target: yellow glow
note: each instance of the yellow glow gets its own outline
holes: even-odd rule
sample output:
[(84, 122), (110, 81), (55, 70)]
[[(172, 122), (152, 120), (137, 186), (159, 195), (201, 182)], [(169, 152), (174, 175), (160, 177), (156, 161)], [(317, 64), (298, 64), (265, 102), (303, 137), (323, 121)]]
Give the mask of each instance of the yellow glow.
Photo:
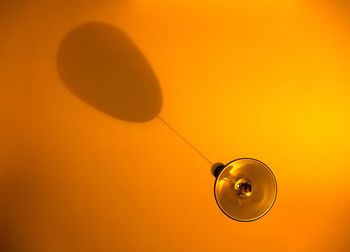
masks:
[[(326, 0), (196, 0), (50, 1), (27, 0), (23, 1), (0, 1), (1, 34), (0, 83), (1, 144), (0, 159), (2, 192), (0, 210), (4, 222), (1, 226), (9, 250), (45, 252), (67, 251), (191, 251), (226, 250), (245, 251), (248, 243), (251, 251), (349, 251), (350, 168), (350, 8), (348, 1)], [(227, 163), (239, 157), (252, 157), (266, 162), (276, 175), (279, 193), (278, 199), (268, 215), (253, 223), (240, 223), (228, 220), (219, 210), (213, 197), (213, 178), (207, 163), (176, 136), (158, 118), (142, 123), (133, 123), (115, 118), (80, 99), (63, 84), (57, 69), (58, 48), (69, 32), (85, 23), (97, 21), (110, 24), (124, 31), (144, 55), (159, 81), (163, 100), (160, 115), (213, 162)], [(324, 186), (330, 181), (335, 182), (336, 192)], [(100, 60), (97, 69), (104, 69), (106, 61)], [(99, 84), (102, 90), (105, 86), (106, 74)], [(239, 243), (232, 242), (233, 237), (239, 237)], [(87, 74), (79, 77), (88, 82)]]

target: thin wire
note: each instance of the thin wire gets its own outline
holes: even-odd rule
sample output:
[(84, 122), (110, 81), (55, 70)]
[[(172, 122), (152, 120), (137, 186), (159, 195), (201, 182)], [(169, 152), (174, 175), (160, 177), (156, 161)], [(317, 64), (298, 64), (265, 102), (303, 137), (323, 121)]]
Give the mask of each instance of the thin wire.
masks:
[(185, 142), (204, 159), (211, 165), (213, 165), (213, 163), (203, 154), (195, 147), (185, 138), (176, 130), (168, 123), (161, 117), (159, 116), (157, 117), (171, 130), (179, 137)]

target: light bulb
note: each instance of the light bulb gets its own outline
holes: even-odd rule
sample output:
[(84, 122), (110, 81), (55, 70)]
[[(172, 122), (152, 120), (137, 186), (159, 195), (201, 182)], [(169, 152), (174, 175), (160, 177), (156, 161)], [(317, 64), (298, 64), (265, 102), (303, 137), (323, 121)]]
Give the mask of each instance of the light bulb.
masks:
[(242, 158), (232, 161), (226, 165), (218, 164), (213, 165), (213, 173), (216, 178), (214, 189), (214, 193), (216, 201), (220, 209), (229, 217), (238, 221), (251, 221), (259, 219), (267, 213), (272, 207), (276, 199), (277, 193), (277, 183), (274, 175), (267, 165), (255, 159), (249, 158)]

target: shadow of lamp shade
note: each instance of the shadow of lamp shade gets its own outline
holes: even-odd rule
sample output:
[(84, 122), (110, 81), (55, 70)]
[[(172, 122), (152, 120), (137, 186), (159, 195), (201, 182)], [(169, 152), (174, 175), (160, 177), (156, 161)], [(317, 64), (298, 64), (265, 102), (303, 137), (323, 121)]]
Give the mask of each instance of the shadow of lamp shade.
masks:
[(221, 210), (229, 217), (238, 221), (252, 221), (260, 218), (266, 214), (271, 208), (276, 200), (277, 192), (277, 184), (273, 173), (265, 164), (257, 160), (249, 158), (243, 158), (232, 161), (226, 165), (214, 164), (212, 171), (216, 179), (214, 186), (214, 192), (216, 201)]
[(101, 111), (113, 117), (123, 120), (133, 122), (146, 122), (156, 117), (160, 112), (162, 105), (162, 95), (159, 83), (151, 66), (142, 53), (133, 42), (123, 31), (112, 25), (103, 23), (86, 23), (74, 29), (64, 38), (59, 47), (57, 57), (57, 65), (59, 76), (67, 88), (75, 95), (88, 104)]

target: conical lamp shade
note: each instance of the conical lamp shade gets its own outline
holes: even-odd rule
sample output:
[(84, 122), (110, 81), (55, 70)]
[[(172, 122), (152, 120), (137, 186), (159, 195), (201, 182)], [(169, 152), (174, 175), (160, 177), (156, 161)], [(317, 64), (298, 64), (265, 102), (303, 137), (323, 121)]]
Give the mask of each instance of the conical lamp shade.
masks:
[(216, 179), (214, 187), (214, 192), (216, 201), (221, 210), (229, 217), (238, 221), (252, 221), (258, 219), (266, 214), (270, 210), (274, 203), (277, 195), (277, 185), (276, 180), (272, 172), (267, 165), (257, 160), (249, 158), (241, 158), (233, 161), (222, 167), (216, 174)]

